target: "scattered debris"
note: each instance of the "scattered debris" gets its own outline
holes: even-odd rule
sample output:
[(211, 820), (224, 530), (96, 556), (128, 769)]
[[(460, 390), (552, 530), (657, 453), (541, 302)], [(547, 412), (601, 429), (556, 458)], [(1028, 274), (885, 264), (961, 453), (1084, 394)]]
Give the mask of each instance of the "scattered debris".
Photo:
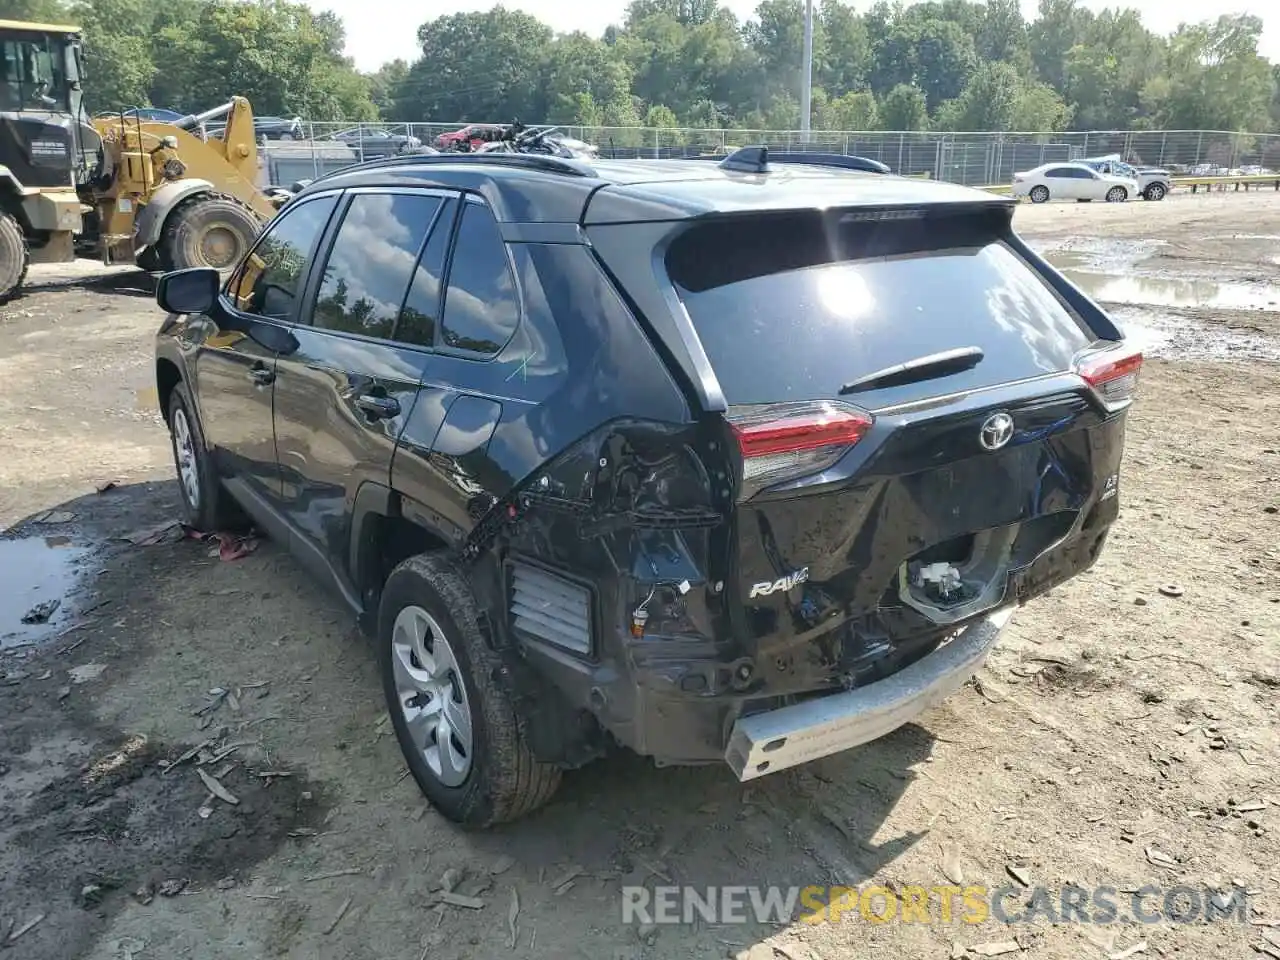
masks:
[(347, 876), (363, 875), (364, 871), (358, 868), (348, 868), (304, 877), (302, 882), (313, 882)]
[(57, 698), (60, 702), (66, 699), (71, 695), (71, 685), (65, 685), (67, 686), (60, 687), (58, 693)]
[(980, 957), (994, 957), (1017, 952), (1021, 950), (1021, 946), (1015, 941), (1001, 941), (974, 945), (968, 948), (968, 952)]
[(48, 622), (54, 613), (61, 605), (61, 599), (55, 598), (38, 603), (30, 608), (21, 618), (21, 623), (30, 625), (41, 624)]
[(1031, 887), (1031, 882), (1030, 873), (1024, 868), (1011, 865), (1006, 865), (1006, 872), (1023, 887)]
[(31, 522), (35, 524), (52, 525), (69, 523), (75, 520), (76, 516), (74, 513), (67, 511), (51, 510), (32, 518)]
[(945, 878), (955, 884), (963, 884), (964, 878), (959, 846), (953, 843), (944, 843), (941, 849), (942, 856), (941, 869)]
[(508, 913), (508, 923), (509, 937), (508, 944), (510, 949), (514, 950), (516, 945), (518, 927), (517, 926), (517, 921), (520, 911), (520, 904), (517, 890), (513, 887), (511, 893), (512, 893), (511, 902)]
[(160, 896), (170, 898), (177, 896), (183, 892), (189, 885), (190, 879), (182, 879), (172, 878), (164, 880), (158, 887), (157, 891)]
[(585, 872), (583, 867), (579, 865), (574, 865), (568, 869), (565, 873), (551, 883), (550, 886), (559, 894), (563, 892), (567, 892), (567, 888), (574, 880)]
[(316, 828), (300, 827), (288, 831), (287, 836), (291, 838), (308, 838), (317, 836), (319, 832)]
[(447, 891), (443, 891), (440, 895), (440, 901), (444, 903), (469, 909), (478, 910), (482, 909), (485, 905), (484, 901), (478, 898), (465, 896)]
[(209, 791), (218, 798), (231, 805), (239, 805), (239, 799), (222, 785), (217, 778), (201, 769), (197, 768), (196, 773)]
[[(647, 945), (651, 945), (656, 938), (658, 932), (658, 928), (657, 924), (651, 921), (647, 921), (640, 924), (636, 929), (638, 939)], [(772, 951), (769, 959), (772, 960)]]
[(1167, 583), (1159, 586), (1159, 592), (1163, 595), (1167, 597), (1175, 598), (1183, 596), (1184, 590), (1179, 584), (1173, 583)]
[(1161, 851), (1154, 847), (1147, 847), (1144, 852), (1148, 861), (1154, 865), (1172, 868), (1177, 868), (1180, 864), (1174, 857)]
[(153, 884), (147, 883), (141, 886), (134, 892), (133, 896), (138, 903), (144, 906), (148, 905), (153, 901), (155, 894), (155, 888)]
[(46, 918), (46, 914), (41, 913), (19, 926), (10, 933), (4, 942), (8, 943), (13, 943), (34, 928)]
[(444, 871), (440, 881), (440, 886), (443, 891), (448, 892), (454, 891), (461, 882), (463, 878), (462, 872), (456, 868), (449, 868)]
[(1139, 941), (1131, 946), (1119, 951), (1110, 954), (1107, 960), (1126, 960), (1128, 958), (1147, 951), (1147, 945), (1146, 941)]
[(223, 891), (233, 889), (237, 884), (236, 878), (228, 876), (221, 879), (216, 883), (216, 889)]
[(494, 876), (504, 873), (514, 865), (515, 859), (508, 855), (501, 855), (489, 869), (489, 873)]
[(73, 684), (82, 684), (99, 678), (106, 671), (106, 664), (92, 662), (70, 668), (67, 675)]
[(115, 480), (109, 480), (97, 485), (95, 489), (97, 494), (102, 494), (114, 489), (119, 485)]
[(337, 927), (350, 908), (353, 902), (353, 897), (347, 897), (332, 920), (324, 931), (324, 935), (330, 935)]
[(125, 535), (122, 539), (136, 546), (147, 546), (165, 543), (176, 543), (184, 538), (184, 528), (178, 520), (169, 520), (164, 523), (147, 528), (141, 529)]
[(199, 752), (212, 745), (216, 742), (216, 738), (209, 738), (194, 746), (172, 761), (161, 761), (162, 775), (197, 756)]
[(1251, 812), (1266, 809), (1266, 803), (1260, 800), (1253, 800), (1240, 803), (1231, 804), (1236, 812), (1241, 813)]

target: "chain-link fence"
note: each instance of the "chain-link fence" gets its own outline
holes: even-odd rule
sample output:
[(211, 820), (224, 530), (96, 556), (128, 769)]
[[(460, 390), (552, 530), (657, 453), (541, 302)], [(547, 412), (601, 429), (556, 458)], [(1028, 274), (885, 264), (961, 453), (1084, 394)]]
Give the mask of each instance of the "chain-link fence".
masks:
[[(762, 144), (776, 150), (809, 150), (864, 156), (886, 163), (896, 173), (928, 176), (969, 185), (1008, 184), (1014, 173), (1051, 162), (1117, 154), (1129, 163), (1162, 167), (1177, 175), (1203, 176), (1266, 173), (1280, 169), (1280, 134), (1258, 134), (1208, 130), (957, 133), (890, 131), (842, 132), (813, 130), (806, 139), (802, 132), (728, 129), (561, 126), (563, 135), (595, 145), (603, 157), (668, 158), (722, 152), (741, 146)], [(305, 122), (302, 140), (267, 139), (265, 176), (271, 183), (284, 184), (314, 177), (352, 163), (435, 145), (439, 136), (461, 130), (467, 123), (347, 124)]]

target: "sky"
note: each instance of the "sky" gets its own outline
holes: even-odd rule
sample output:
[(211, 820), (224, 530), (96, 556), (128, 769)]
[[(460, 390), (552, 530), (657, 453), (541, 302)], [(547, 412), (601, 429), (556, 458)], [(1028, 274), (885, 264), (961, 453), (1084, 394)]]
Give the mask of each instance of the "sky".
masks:
[[(498, 0), (375, 0), (312, 0), (312, 8), (333, 10), (345, 21), (347, 36), (347, 51), (361, 70), (372, 70), (392, 59), (414, 60), (419, 54), (415, 36), (418, 25), (442, 15), (492, 8)], [(1264, 30), (1260, 52), (1273, 61), (1280, 61), (1280, 12), (1263, 13), (1270, 0), (1250, 0), (1223, 7), (1206, 7), (1202, 0), (1084, 0), (1084, 5), (1096, 10), (1117, 6), (1137, 9), (1149, 28), (1162, 24), (1170, 32), (1182, 21), (1193, 22), (1226, 13), (1251, 13), (1264, 19)], [(594, 0), (584, 3), (571, 0), (501, 0), (508, 9), (518, 9), (535, 16), (559, 32), (579, 30), (598, 37), (610, 23), (621, 23), (627, 0)], [(734, 11), (742, 20), (750, 17), (759, 0), (721, 0), (722, 5)], [(1036, 0), (1022, 0), (1024, 16), (1034, 17), (1037, 6)], [(854, 6), (860, 10), (870, 6), (872, 0), (855, 0)]]

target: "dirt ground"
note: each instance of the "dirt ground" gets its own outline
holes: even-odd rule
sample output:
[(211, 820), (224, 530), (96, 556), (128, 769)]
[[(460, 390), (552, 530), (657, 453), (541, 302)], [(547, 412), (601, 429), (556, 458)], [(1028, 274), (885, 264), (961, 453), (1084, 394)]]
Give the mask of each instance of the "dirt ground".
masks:
[[(10, 955), (37, 960), (596, 958), (638, 960), (749, 955), (751, 960), (1024, 955), (1029, 958), (1254, 956), (1255, 944), (1279, 952), (1280, 846), (1280, 319), (1280, 194), (1175, 196), (1160, 204), (1021, 206), (1016, 226), (1088, 286), (1151, 344), (1139, 401), (1130, 416), (1120, 522), (1096, 568), (1020, 612), (979, 680), (915, 723), (853, 753), (741, 786), (722, 768), (662, 769), (622, 754), (570, 775), (553, 805), (525, 821), (484, 834), (463, 834), (431, 812), (403, 768), (382, 704), (371, 651), (343, 610), (272, 543), (235, 562), (221, 562), (204, 543), (122, 539), (174, 518), (177, 503), (166, 433), (154, 409), (150, 341), (159, 319), (144, 276), (125, 271), (33, 269), (30, 294), (0, 311), (0, 640), (0, 940)], [(870, 922), (854, 911), (839, 922), (640, 927), (622, 923), (621, 885), (731, 885), (1030, 886), (1008, 908), (1072, 884), (1123, 891), (1145, 886), (1248, 891), (1245, 917), (1208, 923), (961, 922)], [(202, 764), (239, 802), (212, 798), (193, 763), (162, 765), (203, 744)], [(437, 891), (447, 872), (482, 908), (439, 905)], [(62, 600), (46, 626), (18, 622), (36, 600)]]

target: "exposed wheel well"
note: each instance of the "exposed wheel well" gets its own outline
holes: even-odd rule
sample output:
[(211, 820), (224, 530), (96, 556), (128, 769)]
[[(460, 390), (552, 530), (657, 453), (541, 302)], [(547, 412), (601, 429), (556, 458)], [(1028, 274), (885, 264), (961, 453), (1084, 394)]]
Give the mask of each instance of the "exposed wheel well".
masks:
[(382, 588), (390, 574), (402, 561), (412, 556), (447, 548), (445, 540), (418, 524), (401, 516), (372, 514), (364, 519), (359, 533), (360, 539), (359, 589), (367, 612), (376, 611)]
[(182, 380), (181, 374), (177, 366), (171, 361), (162, 358), (156, 360), (156, 379), (158, 400), (161, 416), (167, 418), (170, 400), (173, 390)]

